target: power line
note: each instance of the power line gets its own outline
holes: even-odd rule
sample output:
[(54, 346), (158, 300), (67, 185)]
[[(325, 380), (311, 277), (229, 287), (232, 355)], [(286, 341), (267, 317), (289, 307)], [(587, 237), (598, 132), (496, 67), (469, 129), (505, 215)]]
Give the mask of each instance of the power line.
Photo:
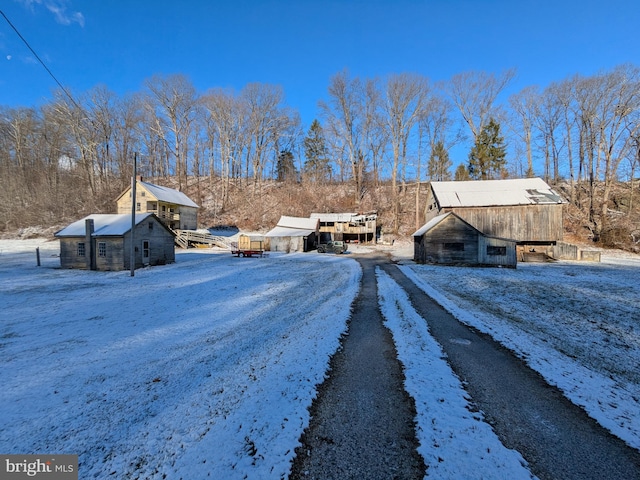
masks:
[(61, 89), (71, 101), (77, 108), (81, 109), (81, 108), (67, 90), (51, 71), (48, 67), (18, 30), (0, 8), (0, 13), (22, 41), (27, 47), (46, 71)]

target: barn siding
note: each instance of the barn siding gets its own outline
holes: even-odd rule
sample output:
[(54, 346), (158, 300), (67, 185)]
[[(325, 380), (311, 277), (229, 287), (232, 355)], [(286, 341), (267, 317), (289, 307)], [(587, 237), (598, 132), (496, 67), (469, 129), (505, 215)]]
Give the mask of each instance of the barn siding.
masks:
[[(413, 248), (416, 260), (420, 263), (465, 264), (478, 264), (478, 232), (466, 225), (454, 216), (449, 216), (436, 226), (427, 234), (417, 238), (419, 246)], [(452, 247), (453, 244), (462, 244), (464, 249), (458, 250)]]
[(486, 235), (516, 240), (520, 242), (554, 242), (562, 240), (563, 236), (562, 205), (557, 203), (552, 205), (537, 205), (515, 206), (447, 208), (438, 213), (444, 213), (450, 211), (454, 212), (470, 224)]
[[(505, 266), (515, 268), (517, 263), (516, 246), (516, 241), (485, 236), (479, 231), (454, 214), (446, 217), (423, 234), (414, 237), (414, 262), (423, 263), (454, 265), (483, 266)], [(495, 255), (495, 250), (505, 252)]]
[[(482, 265), (497, 266), (505, 266), (515, 268), (517, 264), (516, 242), (508, 240), (483, 236), (479, 236), (478, 248), (479, 261)], [(491, 247), (504, 248), (505, 255), (490, 255), (489, 250)]]

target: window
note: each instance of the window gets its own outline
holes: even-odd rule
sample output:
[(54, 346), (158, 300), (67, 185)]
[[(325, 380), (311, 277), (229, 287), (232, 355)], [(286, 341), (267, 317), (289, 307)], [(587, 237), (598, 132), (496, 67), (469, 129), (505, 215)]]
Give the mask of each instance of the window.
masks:
[(146, 196), (146, 192), (145, 191), (141, 191), (140, 194), (140, 196), (144, 197)]
[(506, 246), (487, 246), (487, 255), (490, 256), (506, 256)]
[(447, 251), (464, 251), (464, 243), (459, 242), (456, 242), (452, 243), (444, 243), (443, 245), (443, 249)]
[(143, 241), (143, 258), (148, 258), (150, 254), (150, 248), (149, 241), (145, 241), (147, 240)]
[(83, 242), (79, 242), (77, 246), (77, 255), (80, 257), (84, 257), (85, 255), (85, 243)]
[(98, 245), (98, 256), (101, 257), (105, 258), (106, 256), (106, 242), (99, 242)]
[(141, 211), (141, 203), (137, 202), (136, 205), (136, 211)]
[(148, 224), (148, 226), (149, 230), (153, 230), (153, 223), (151, 220)]

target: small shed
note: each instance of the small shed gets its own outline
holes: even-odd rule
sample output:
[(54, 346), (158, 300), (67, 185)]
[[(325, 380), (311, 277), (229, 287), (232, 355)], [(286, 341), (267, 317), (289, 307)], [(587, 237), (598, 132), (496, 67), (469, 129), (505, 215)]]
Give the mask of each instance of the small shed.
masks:
[(413, 234), (414, 240), (414, 262), (419, 263), (470, 266), (495, 266), (515, 268), (517, 263), (516, 246), (516, 241), (489, 236), (484, 234), (453, 212), (449, 212), (433, 218)]
[[(75, 222), (54, 234), (60, 241), (60, 260), (62, 268), (70, 268), (105, 271), (130, 270), (132, 216), (124, 214), (93, 214)], [(135, 268), (151, 265), (158, 265), (175, 262), (174, 233), (152, 213), (135, 214), (135, 226), (133, 238), (135, 251)]]
[(270, 246), (270, 251), (275, 252), (275, 251), (288, 253), (293, 252), (305, 252), (313, 250), (316, 246), (318, 236), (319, 222), (318, 218), (307, 218), (282, 216), (275, 227), (264, 235), (269, 240)]

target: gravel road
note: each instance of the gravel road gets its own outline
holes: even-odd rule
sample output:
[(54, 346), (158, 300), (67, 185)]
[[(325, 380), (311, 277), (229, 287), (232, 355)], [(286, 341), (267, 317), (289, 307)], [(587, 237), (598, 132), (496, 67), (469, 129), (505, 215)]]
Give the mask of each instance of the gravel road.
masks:
[(311, 422), (302, 439), (303, 446), (298, 448), (290, 479), (356, 479), (361, 480), (422, 478), (426, 467), (416, 449), (417, 444), (414, 428), (415, 406), (403, 387), (404, 378), (390, 332), (383, 325), (383, 320), (378, 307), (375, 265), (387, 259), (365, 256), (356, 258), (364, 268), (360, 292), (354, 303), (348, 334), (343, 338), (342, 347), (332, 358), (330, 376), (321, 386), (318, 397), (311, 408)]
[[(290, 479), (422, 479), (427, 469), (417, 452), (414, 427), (415, 405), (402, 386), (404, 378), (389, 331), (382, 324), (383, 320), (378, 308), (375, 264), (382, 266), (408, 294), (414, 307), (428, 323), (432, 334), (442, 347), (452, 368), (463, 381), (474, 403), (492, 426), (505, 446), (519, 451), (528, 462), (533, 474), (542, 480), (555, 479), (640, 479), (640, 453), (609, 433), (520, 360), (489, 337), (461, 324), (421, 291), (386, 258), (374, 255), (356, 256), (363, 269), (361, 290), (354, 304), (348, 333), (343, 339), (342, 348), (332, 359), (330, 375), (320, 388), (318, 397), (311, 407), (311, 422), (304, 434), (292, 470)], [(472, 472), (460, 472), (460, 478), (473, 478)]]

